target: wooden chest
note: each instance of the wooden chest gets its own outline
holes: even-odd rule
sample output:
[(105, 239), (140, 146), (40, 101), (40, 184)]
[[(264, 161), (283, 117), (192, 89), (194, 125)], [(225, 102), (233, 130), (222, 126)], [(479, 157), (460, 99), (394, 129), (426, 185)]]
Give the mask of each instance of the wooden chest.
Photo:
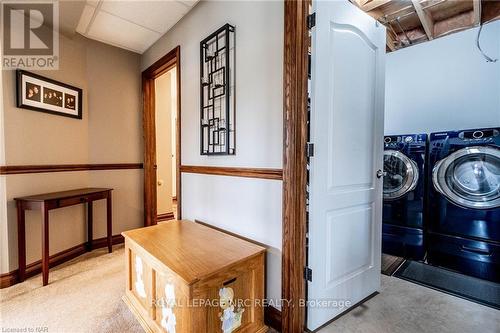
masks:
[(124, 232), (127, 280), (124, 300), (140, 322), (146, 332), (195, 333), (266, 332), (267, 328), (263, 322), (264, 276), (264, 248), (196, 223), (188, 221), (173, 221), (158, 225)]

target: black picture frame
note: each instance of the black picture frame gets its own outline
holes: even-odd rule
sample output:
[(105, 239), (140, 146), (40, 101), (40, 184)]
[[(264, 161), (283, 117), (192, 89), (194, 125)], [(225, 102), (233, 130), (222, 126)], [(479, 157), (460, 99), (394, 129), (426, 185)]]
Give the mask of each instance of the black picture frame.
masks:
[(82, 89), (65, 83), (61, 82), (30, 72), (23, 70), (16, 70), (16, 81), (17, 107), (30, 110), (77, 119), (82, 119), (83, 111), (83, 93)]

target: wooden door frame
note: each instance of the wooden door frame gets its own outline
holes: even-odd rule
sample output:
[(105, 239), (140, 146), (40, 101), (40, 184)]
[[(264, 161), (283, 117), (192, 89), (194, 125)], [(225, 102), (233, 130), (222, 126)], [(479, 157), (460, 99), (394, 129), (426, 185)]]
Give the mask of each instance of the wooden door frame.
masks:
[(157, 224), (157, 197), (156, 156), (156, 139), (155, 116), (155, 87), (154, 80), (174, 67), (176, 68), (177, 115), (176, 130), (176, 185), (177, 207), (177, 219), (181, 219), (181, 204), (182, 200), (181, 189), (181, 174), (180, 170), (181, 158), (181, 81), (180, 46), (177, 46), (145, 70), (142, 73), (143, 111), (144, 153), (144, 226), (148, 226)]
[(310, 0), (284, 0), (284, 51), (283, 104), (284, 127), (283, 150), (283, 208), (282, 251), (282, 299), (289, 301), (282, 304), (282, 332), (297, 333), (305, 331), (305, 308), (299, 305), (300, 300), (304, 300), (306, 296), (306, 282), (304, 278), (304, 269), (306, 265), (306, 196), (307, 174), (306, 158), (307, 128), (307, 93), (309, 32), (307, 26)]

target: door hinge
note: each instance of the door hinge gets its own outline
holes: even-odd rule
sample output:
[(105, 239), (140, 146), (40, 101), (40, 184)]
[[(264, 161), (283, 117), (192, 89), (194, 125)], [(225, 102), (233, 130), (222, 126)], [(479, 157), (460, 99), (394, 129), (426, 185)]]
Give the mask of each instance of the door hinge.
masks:
[(308, 157), (309, 158), (314, 156), (314, 145), (315, 144), (307, 142), (309, 143), (306, 144), (306, 157)]
[(308, 29), (312, 29), (315, 26), (316, 22), (316, 13), (313, 13), (307, 16), (307, 27)]
[(312, 282), (312, 269), (308, 268), (310, 267), (305, 267), (304, 270), (304, 279), (310, 282)]

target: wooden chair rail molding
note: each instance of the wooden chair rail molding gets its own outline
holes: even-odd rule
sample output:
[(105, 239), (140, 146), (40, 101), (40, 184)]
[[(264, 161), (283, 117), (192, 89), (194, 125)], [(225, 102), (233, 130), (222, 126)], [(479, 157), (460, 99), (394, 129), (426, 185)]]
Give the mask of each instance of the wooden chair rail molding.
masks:
[(143, 163), (110, 163), (108, 164), (69, 164), (47, 165), (20, 165), (4, 166), (0, 166), (0, 175), (18, 174), (41, 173), (61, 172), (76, 171), (103, 170), (110, 170), (133, 169), (143, 169)]
[(267, 179), (276, 180), (283, 180), (283, 169), (259, 168), (233, 167), (198, 166), (188, 165), (182, 165), (179, 170), (184, 173), (191, 173), (202, 174), (217, 175), (238, 177), (255, 178)]

